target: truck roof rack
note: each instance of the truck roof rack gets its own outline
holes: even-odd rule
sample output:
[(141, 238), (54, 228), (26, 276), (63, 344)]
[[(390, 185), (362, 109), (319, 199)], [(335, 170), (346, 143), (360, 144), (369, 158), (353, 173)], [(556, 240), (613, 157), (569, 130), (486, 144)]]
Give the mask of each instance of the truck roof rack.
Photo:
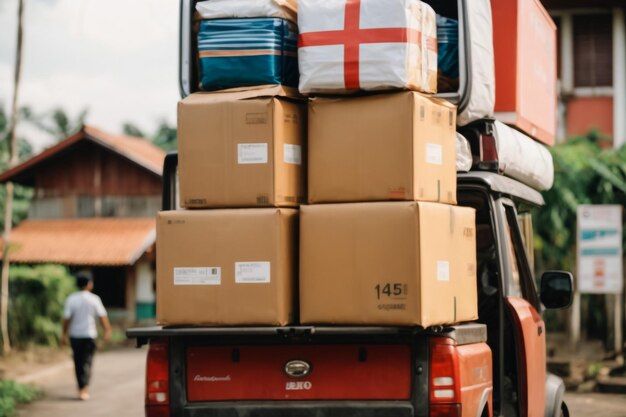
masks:
[(457, 178), (459, 183), (480, 183), (488, 186), (492, 191), (509, 196), (516, 200), (535, 206), (543, 206), (545, 202), (540, 192), (520, 182), (497, 173), (484, 171), (471, 171), (467, 173), (458, 173)]

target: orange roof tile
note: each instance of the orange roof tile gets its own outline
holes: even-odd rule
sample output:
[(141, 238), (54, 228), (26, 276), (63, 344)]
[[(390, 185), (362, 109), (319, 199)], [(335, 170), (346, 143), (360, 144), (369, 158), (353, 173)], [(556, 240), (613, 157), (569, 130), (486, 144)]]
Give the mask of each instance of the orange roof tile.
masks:
[[(93, 265), (120, 266), (133, 265), (156, 241), (156, 227), (154, 218), (88, 218), (90, 219), (26, 220), (14, 228), (11, 234), (11, 247), (9, 251), (10, 262), (21, 263), (54, 263), (70, 265)], [(0, 240), (0, 248), (4, 245)]]
[(127, 135), (116, 135), (108, 133), (89, 125), (85, 125), (80, 131), (14, 167), (0, 174), (0, 183), (6, 182), (36, 166), (40, 163), (54, 156), (77, 143), (84, 140), (88, 140), (96, 143), (122, 156), (144, 168), (158, 175), (162, 175), (162, 169), (163, 163), (166, 153), (161, 149), (150, 142), (146, 139)]

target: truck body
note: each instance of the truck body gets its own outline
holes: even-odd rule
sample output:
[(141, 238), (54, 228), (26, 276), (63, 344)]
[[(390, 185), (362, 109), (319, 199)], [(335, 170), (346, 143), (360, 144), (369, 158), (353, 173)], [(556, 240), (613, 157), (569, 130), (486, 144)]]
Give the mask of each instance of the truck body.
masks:
[[(127, 335), (136, 339), (138, 347), (148, 345), (145, 402), (146, 416), (275, 417), (444, 417), (556, 417), (569, 415), (563, 399), (564, 385), (560, 379), (546, 373), (546, 330), (540, 312), (545, 308), (565, 308), (571, 303), (572, 274), (558, 271), (544, 273), (538, 291), (532, 267), (532, 232), (527, 211), (544, 203), (540, 193), (518, 181), (504, 176), (490, 158), (498, 153), (489, 131), (481, 132), (475, 140), (487, 171), (472, 171), (457, 175), (457, 204), (476, 209), (478, 318), (475, 322), (430, 328), (412, 327), (289, 326), (283, 327), (156, 327), (129, 329)], [(488, 59), (491, 55), (490, 2), (475, 0), (426, 0), (438, 14), (458, 21), (459, 52), (459, 89), (437, 95), (457, 105), (459, 115), (485, 116), (493, 105), (493, 87), (482, 82), (494, 70)], [(182, 98), (199, 90), (199, 73), (195, 61), (198, 50), (194, 29), (196, 0), (180, 0), (180, 29), (179, 84)], [(178, 209), (177, 178), (178, 154), (169, 154), (164, 165), (163, 210)]]
[[(146, 416), (224, 417), (239, 416), (339, 417), (350, 416), (399, 416), (528, 417), (568, 415), (563, 399), (564, 386), (562, 380), (546, 373), (545, 325), (540, 314), (543, 307), (562, 308), (571, 302), (571, 274), (555, 272), (543, 276), (541, 294), (537, 291), (526, 244), (533, 236), (524, 236), (520, 227), (520, 213), (544, 203), (541, 194), (521, 183), (493, 172), (472, 172), (458, 175), (458, 204), (476, 209), (478, 320), (473, 323), (424, 329), (417, 327), (350, 327), (340, 326), (234, 327), (222, 328), (200, 327), (159, 327), (128, 329), (128, 336), (137, 339), (137, 346), (148, 345), (146, 384)], [(165, 159), (163, 209), (176, 209), (176, 180), (177, 154), (171, 154)]]

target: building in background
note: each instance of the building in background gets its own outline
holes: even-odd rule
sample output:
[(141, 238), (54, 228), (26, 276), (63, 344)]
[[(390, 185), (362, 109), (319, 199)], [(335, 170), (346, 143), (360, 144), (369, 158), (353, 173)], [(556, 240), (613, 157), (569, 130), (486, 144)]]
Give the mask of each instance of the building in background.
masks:
[(559, 117), (558, 139), (562, 141), (567, 138), (588, 133), (591, 129), (596, 129), (613, 139), (613, 145), (617, 147), (626, 142), (626, 29), (625, 18), (626, 2), (622, 0), (542, 0), (558, 27), (558, 39)]
[(9, 256), (10, 262), (25, 264), (51, 263), (67, 265), (73, 272), (82, 271), (91, 274), (94, 279), (94, 292), (100, 296), (114, 320), (134, 321), (153, 318), (155, 314), (155, 247), (156, 233), (155, 216), (160, 204), (164, 151), (142, 138), (113, 135), (86, 125), (81, 131), (0, 175), (0, 183), (11, 181), (34, 189), (34, 196), (30, 206), (28, 218), (12, 230)]

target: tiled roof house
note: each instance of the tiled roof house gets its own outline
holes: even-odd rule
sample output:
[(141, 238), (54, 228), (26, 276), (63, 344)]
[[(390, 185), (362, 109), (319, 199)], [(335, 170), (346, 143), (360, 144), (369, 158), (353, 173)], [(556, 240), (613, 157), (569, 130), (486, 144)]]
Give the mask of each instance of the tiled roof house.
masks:
[(165, 153), (145, 139), (127, 136), (110, 134), (90, 126), (86, 126), (75, 134), (0, 175), (0, 183), (11, 181), (34, 189), (34, 197), (31, 203), (28, 218), (12, 230), (9, 257), (11, 262), (24, 264), (55, 263), (67, 265), (73, 270), (82, 270), (92, 274), (95, 284), (95, 292), (99, 294), (112, 315), (127, 320), (154, 318), (155, 299), (154, 288), (155, 215), (160, 203), (162, 167)]

